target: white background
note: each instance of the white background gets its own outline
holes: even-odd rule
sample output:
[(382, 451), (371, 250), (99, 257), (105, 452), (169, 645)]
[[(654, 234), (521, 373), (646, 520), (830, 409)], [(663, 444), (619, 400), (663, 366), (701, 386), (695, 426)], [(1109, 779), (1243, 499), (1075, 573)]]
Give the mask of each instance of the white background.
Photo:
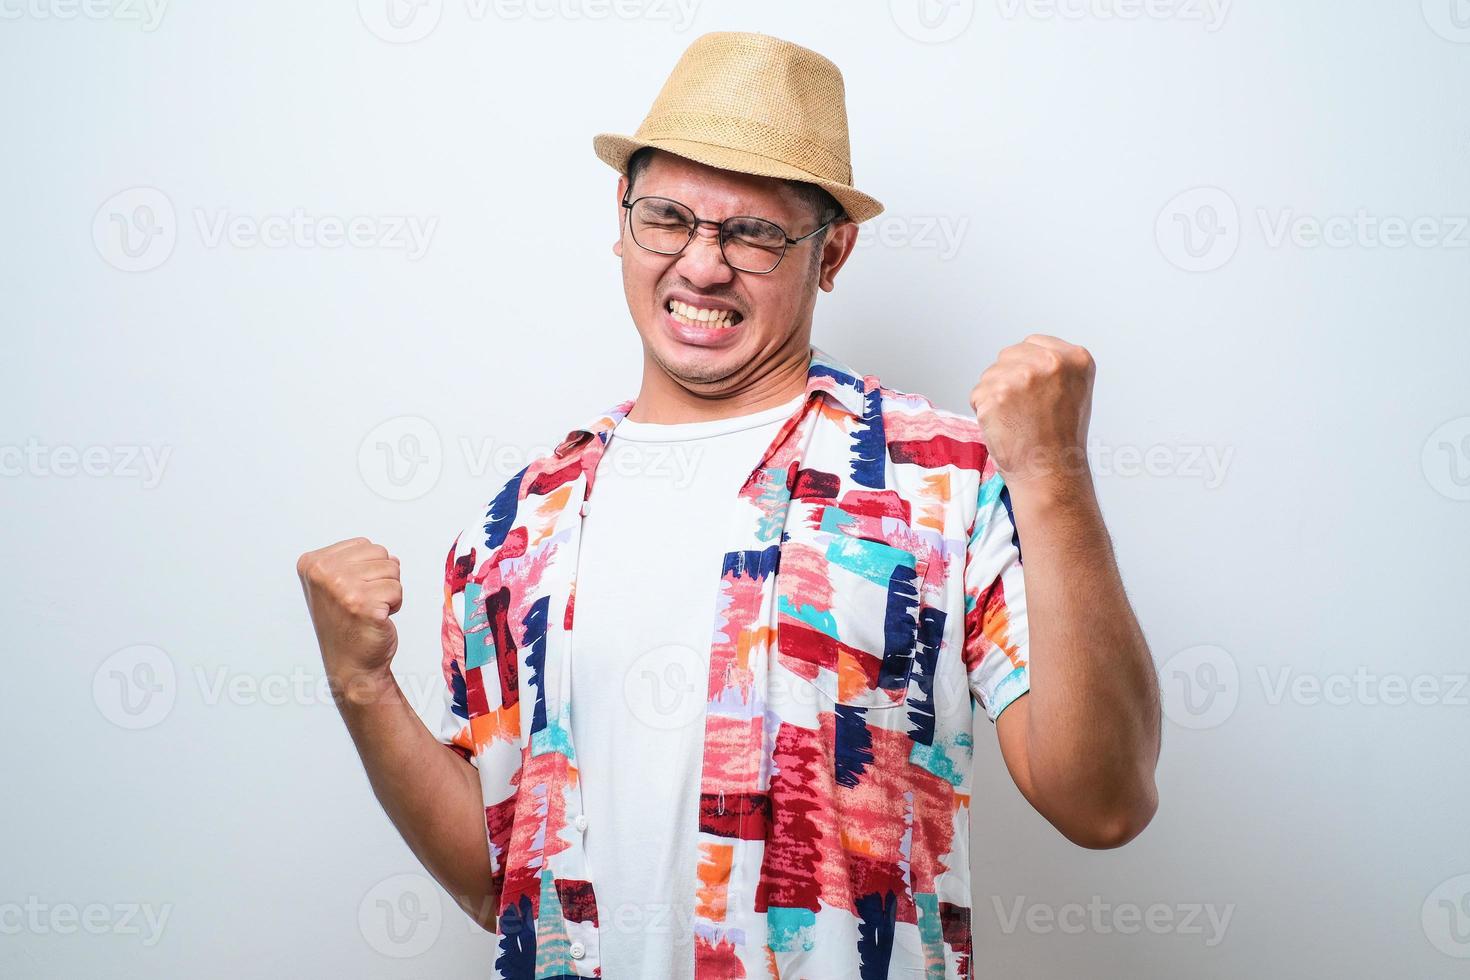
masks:
[[(616, 233), (615, 177), (590, 151), (595, 131), (633, 131), (681, 50), (704, 30), (759, 29), (821, 50), (845, 70), (857, 183), (888, 205), (817, 312), (815, 340), (854, 366), (956, 410), (1000, 347), (1042, 330), (1088, 346), (1099, 363), (1092, 441), (1100, 491), (1130, 593), (1158, 661), (1168, 710), (1157, 819), (1126, 849), (1091, 853), (1070, 845), (1025, 804), (1003, 771), (990, 725), (978, 729), (978, 827), (975, 882), (977, 977), (1460, 977), (1470, 961), (1470, 866), (1466, 626), (1470, 624), (1470, 330), (1470, 5), (1463, 0), (1038, 1), (752, 2), (431, 0), (388, 21), (386, 0), (328, 4), (0, 0), (0, 179), (5, 663), (0, 693), (0, 976), (486, 976), (494, 944), (430, 886), (374, 801), (334, 707), (313, 687), (321, 668), (293, 568), (300, 551), (361, 533), (401, 555), (407, 588), (397, 669), (418, 703), (434, 693), (442, 564), (452, 538), (502, 481), (577, 424), (637, 390), (640, 355), (610, 247)], [(251, 235), (298, 211), (313, 229), (269, 245)], [(358, 244), (336, 242), (330, 225), (356, 218)], [(425, 232), (417, 248), (394, 228), (401, 218)]]

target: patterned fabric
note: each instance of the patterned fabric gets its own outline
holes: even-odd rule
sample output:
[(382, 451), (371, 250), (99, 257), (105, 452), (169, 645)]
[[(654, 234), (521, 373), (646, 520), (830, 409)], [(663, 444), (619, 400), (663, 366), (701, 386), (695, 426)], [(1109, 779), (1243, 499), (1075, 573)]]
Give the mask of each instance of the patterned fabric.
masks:
[[(977, 705), (991, 721), (1029, 688), (1023, 578), (1008, 492), (989, 457), (974, 418), (934, 407), (926, 398), (889, 389), (812, 346), (804, 400), (755, 467), (733, 502), (712, 627), (699, 813), (695, 975), (699, 978), (968, 978), (972, 970), (969, 847), (973, 729)], [(599, 459), (628, 399), (510, 479), (447, 555), (442, 635), (447, 697), (439, 735), (479, 768), (499, 914), (495, 977), (517, 980), (600, 976), (595, 888), (581, 839), (581, 793), (570, 723), (569, 666), (579, 534)]]

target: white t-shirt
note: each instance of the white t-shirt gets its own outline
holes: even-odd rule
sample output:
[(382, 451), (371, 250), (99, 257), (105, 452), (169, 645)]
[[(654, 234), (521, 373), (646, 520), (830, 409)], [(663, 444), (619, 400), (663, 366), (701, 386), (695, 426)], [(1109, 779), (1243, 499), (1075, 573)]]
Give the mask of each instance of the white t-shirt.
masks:
[(652, 977), (691, 980), (694, 964), (691, 922), (695, 901), (698, 820), (708, 668), (718, 580), (738, 489), (805, 395), (798, 395), (786, 404), (751, 414), (704, 422), (661, 424), (621, 420), (599, 464), (582, 529), (571, 663), (571, 723), (587, 821), (584, 842), (597, 898), (602, 975), (612, 980)]

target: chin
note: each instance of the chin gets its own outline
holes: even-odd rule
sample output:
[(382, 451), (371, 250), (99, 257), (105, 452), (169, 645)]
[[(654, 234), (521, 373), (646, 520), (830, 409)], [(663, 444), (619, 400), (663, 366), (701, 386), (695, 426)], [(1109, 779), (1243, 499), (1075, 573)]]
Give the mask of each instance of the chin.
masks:
[(713, 349), (660, 339), (651, 344), (654, 359), (670, 375), (682, 381), (692, 384), (705, 384), (726, 378), (737, 370), (743, 362), (743, 354), (734, 348)]

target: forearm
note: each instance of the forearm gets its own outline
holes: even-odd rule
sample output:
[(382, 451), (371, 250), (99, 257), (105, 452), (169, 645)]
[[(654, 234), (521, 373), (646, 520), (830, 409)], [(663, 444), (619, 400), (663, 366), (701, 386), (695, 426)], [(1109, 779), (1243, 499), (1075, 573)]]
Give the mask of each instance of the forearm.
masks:
[(1053, 818), (1105, 829), (1101, 840), (1131, 837), (1149, 821), (1157, 805), (1154, 775), (1160, 744), (1160, 714), (1157, 681), (1150, 652), (1127, 598), (1089, 474), (1066, 482), (1012, 487), (1011, 498), (1022, 552), (1030, 646), (1031, 687), (1026, 731), (1027, 757), (1035, 793)]
[(332, 686), (338, 707), (359, 754), (377, 799), (416, 857), (474, 920), (489, 931), (495, 928), (497, 897), (493, 892), (482, 797), (476, 768), (433, 736), (404, 697), (391, 673), (384, 677), (333, 678)]

